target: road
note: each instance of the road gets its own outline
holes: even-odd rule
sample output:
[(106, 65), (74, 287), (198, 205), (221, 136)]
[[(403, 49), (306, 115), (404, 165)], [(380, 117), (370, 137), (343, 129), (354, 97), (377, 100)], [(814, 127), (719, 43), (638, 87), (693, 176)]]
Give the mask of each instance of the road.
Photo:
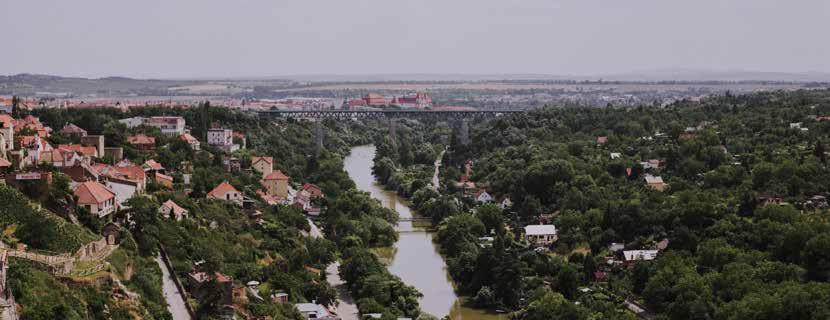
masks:
[(163, 294), (168, 305), (168, 309), (172, 315), (174, 320), (192, 320), (185, 306), (185, 302), (182, 297), (176, 285), (175, 284), (171, 274), (159, 255), (156, 260), (163, 274)]
[[(344, 281), (339, 276), (338, 272), (339, 262), (335, 262), (326, 267), (326, 278), (328, 283), (338, 291), (338, 305), (336, 309), (337, 315), (343, 320), (359, 320), (359, 311), (346, 286)], [(323, 237), (321, 230), (308, 218), (308, 222), (310, 226), (309, 236), (314, 237)]]

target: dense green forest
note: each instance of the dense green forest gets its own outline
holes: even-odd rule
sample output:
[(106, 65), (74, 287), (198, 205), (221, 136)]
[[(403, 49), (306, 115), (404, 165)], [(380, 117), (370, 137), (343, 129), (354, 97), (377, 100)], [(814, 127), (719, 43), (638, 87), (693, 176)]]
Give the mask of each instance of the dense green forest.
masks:
[[(389, 188), (410, 197), (417, 212), (432, 218), (437, 225), (439, 243), (457, 287), (480, 307), (513, 310), (513, 319), (598, 319), (635, 317), (625, 306), (630, 302), (661, 319), (827, 319), (830, 315), (830, 228), (826, 199), (830, 190), (826, 147), (830, 125), (830, 92), (822, 90), (713, 96), (700, 102), (680, 101), (666, 107), (545, 108), (520, 115), (470, 122), (469, 143), (462, 143), (459, 124), (402, 122), (394, 137), (379, 138), (375, 174)], [(624, 266), (608, 263), (615, 255), (608, 246), (618, 242), (627, 250), (656, 248), (659, 241), (669, 245), (655, 259)], [(523, 238), (523, 227), (543, 220), (556, 226), (559, 240), (547, 248), (533, 249)], [(507, 197), (514, 203), (505, 209), (493, 204), (479, 204), (471, 199), (470, 191), (457, 187), (467, 161), (472, 162), (471, 180), (498, 200)], [(428, 188), (431, 160), (416, 157), (447, 144), (443, 162), (440, 193)], [(662, 192), (646, 186), (646, 175), (660, 176), (666, 184)]]

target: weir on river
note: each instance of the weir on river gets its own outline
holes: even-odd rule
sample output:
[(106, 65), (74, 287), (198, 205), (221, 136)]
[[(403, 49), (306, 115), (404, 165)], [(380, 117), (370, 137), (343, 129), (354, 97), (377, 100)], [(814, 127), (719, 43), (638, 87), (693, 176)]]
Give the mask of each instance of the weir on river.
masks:
[(461, 299), (455, 294), (452, 282), (447, 272), (447, 267), (433, 240), (433, 233), (421, 228), (413, 227), (413, 220), (419, 220), (419, 217), (413, 215), (405, 200), (393, 192), (385, 190), (376, 182), (371, 170), (376, 149), (373, 145), (353, 147), (351, 154), (344, 159), (344, 168), (360, 190), (370, 193), (373, 198), (377, 199), (385, 206), (398, 212), (400, 220), (396, 229), (399, 231), (399, 239), (395, 245), (394, 256), (388, 268), (390, 272), (398, 276), (407, 284), (413, 286), (423, 294), (420, 303), (421, 310), (440, 318), (449, 315), (454, 320), (483, 320), (498, 319), (497, 316), (487, 314), (480, 310), (466, 308), (462, 306)]

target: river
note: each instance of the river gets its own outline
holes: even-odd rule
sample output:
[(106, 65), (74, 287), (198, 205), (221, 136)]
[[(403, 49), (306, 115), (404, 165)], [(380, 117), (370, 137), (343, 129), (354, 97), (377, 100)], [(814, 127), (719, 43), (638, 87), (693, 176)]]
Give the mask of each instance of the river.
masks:
[[(452, 281), (447, 271), (447, 267), (433, 240), (433, 233), (418, 227), (413, 226), (412, 222), (402, 220), (397, 227), (400, 236), (394, 247), (394, 255), (388, 267), (389, 271), (399, 277), (407, 284), (413, 286), (423, 294), (420, 303), (421, 310), (440, 318), (449, 315), (452, 320), (488, 320), (501, 319), (496, 315), (488, 314), (481, 310), (462, 307), (462, 299), (455, 294)], [(399, 196), (394, 192), (385, 190), (376, 182), (371, 170), (375, 153), (375, 146), (369, 145), (352, 148), (350, 155), (344, 159), (344, 168), (360, 190), (370, 193), (373, 198), (377, 199), (385, 206), (398, 212), (400, 218), (411, 218), (413, 214), (407, 204), (406, 199)]]

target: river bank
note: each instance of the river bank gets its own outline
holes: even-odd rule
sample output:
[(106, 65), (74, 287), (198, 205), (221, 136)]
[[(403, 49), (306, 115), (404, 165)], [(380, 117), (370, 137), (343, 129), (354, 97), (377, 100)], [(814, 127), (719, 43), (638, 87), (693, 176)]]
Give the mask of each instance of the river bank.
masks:
[(449, 316), (454, 320), (489, 320), (502, 319), (497, 315), (488, 314), (483, 311), (464, 307), (462, 298), (456, 295), (453, 283), (447, 271), (447, 266), (440, 254), (440, 250), (433, 240), (434, 233), (414, 225), (411, 220), (414, 214), (408, 206), (408, 201), (394, 192), (386, 190), (376, 182), (372, 169), (375, 146), (356, 146), (344, 160), (344, 168), (359, 190), (367, 192), (385, 206), (398, 212), (400, 218), (408, 221), (401, 221), (396, 228), (400, 236), (394, 246), (388, 270), (400, 278), (407, 284), (413, 286), (424, 295), (419, 301), (422, 311), (440, 317)]

